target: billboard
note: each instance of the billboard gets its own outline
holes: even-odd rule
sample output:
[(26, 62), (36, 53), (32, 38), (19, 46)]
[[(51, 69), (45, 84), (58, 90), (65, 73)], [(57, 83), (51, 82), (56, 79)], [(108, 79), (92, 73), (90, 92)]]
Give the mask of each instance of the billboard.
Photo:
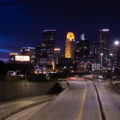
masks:
[(15, 61), (25, 62), (29, 62), (30, 60), (30, 56), (26, 56), (19, 55), (15, 56)]

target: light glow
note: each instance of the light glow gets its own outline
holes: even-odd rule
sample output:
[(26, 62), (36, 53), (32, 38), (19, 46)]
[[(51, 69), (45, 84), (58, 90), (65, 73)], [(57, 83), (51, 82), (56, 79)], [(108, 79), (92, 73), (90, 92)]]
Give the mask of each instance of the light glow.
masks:
[(11, 53), (9, 54), (10, 56), (15, 55), (15, 56), (19, 54), (17, 53)]
[(15, 61), (25, 62), (29, 62), (30, 60), (30, 56), (24, 56), (19, 55), (15, 56)]
[(99, 31), (104, 32), (109, 32), (111, 30), (107, 29), (102, 29)]
[(103, 56), (105, 54), (101, 53), (100, 52), (100, 56)]
[(60, 51), (60, 48), (54, 48), (54, 51)]
[(113, 55), (111, 52), (110, 54), (111, 58)]
[(67, 35), (67, 39), (69, 39), (71, 41), (75, 41), (75, 38), (74, 33), (70, 32), (69, 31)]
[(115, 46), (118, 46), (120, 44), (118, 40), (117, 39), (114, 43)]
[(55, 64), (54, 60), (51, 62), (53, 71), (55, 70)]
[(43, 32), (51, 32), (51, 31), (55, 32), (57, 30), (53, 29), (49, 29), (47, 30), (43, 30)]

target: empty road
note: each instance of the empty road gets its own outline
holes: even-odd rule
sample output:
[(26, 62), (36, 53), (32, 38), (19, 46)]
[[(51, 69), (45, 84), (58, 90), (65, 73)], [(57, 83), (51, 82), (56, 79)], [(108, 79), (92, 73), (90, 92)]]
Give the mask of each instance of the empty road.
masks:
[[(120, 95), (114, 89), (114, 88), (107, 84), (103, 83), (98, 83), (90, 81), (69, 81), (70, 87), (65, 90), (60, 94), (51, 102), (46, 105), (45, 103), (43, 106), (39, 105), (25, 110), (26, 111), (22, 111), (6, 119), (7, 120), (119, 120), (120, 116)], [(42, 109), (40, 108), (43, 107)]]
[(93, 82), (87, 81), (74, 81), (70, 82), (70, 87), (63, 92), (54, 100), (35, 115), (30, 119), (33, 120), (100, 120), (102, 119), (101, 116), (99, 105), (97, 98), (97, 95), (94, 87), (92, 83)]

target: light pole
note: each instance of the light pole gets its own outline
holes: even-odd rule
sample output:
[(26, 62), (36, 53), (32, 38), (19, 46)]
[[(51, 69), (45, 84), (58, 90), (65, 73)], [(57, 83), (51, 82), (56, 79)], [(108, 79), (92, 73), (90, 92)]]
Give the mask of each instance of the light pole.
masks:
[(114, 40), (114, 44), (116, 47), (116, 51), (117, 55), (116, 56), (116, 61), (117, 67), (118, 69), (118, 48), (120, 44), (120, 43), (117, 39), (115, 42)]
[(100, 65), (101, 72), (102, 71), (102, 67), (103, 57), (104, 54), (102, 53), (100, 53), (101, 58), (100, 56), (101, 60)]
[(110, 62), (111, 66), (110, 64), (111, 71), (112, 69), (112, 61), (113, 53), (108, 54), (110, 55), (110, 60), (111, 60)]
[(112, 60), (113, 54), (111, 53), (109, 54), (111, 59), (110, 71), (111, 75), (110, 74), (111, 82), (112, 84)]

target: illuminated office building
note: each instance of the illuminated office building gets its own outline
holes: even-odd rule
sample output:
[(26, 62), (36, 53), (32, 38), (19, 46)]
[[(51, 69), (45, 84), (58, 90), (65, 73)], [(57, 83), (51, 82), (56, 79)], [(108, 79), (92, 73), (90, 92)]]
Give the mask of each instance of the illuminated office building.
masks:
[(42, 42), (38, 44), (35, 46), (35, 63), (39, 65), (47, 65), (51, 63), (48, 61), (47, 48), (46, 44)]
[(101, 52), (105, 50), (103, 49), (107, 49), (109, 46), (109, 34), (110, 30), (108, 29), (101, 29), (100, 32), (100, 37), (99, 41), (101, 50)]
[(47, 30), (43, 30), (43, 35), (42, 33), (43, 38), (41, 43), (37, 44), (35, 48), (35, 56), (36, 58), (35, 57), (36, 64), (43, 65), (51, 65), (52, 60), (53, 62), (54, 56), (54, 50), (56, 42), (56, 30), (54, 29), (49, 29)]
[(54, 50), (56, 42), (56, 30), (54, 29), (49, 29), (47, 30), (43, 30), (43, 41), (42, 41), (47, 47), (47, 54), (50, 59), (53, 59), (54, 55)]
[(90, 48), (90, 43), (88, 39), (86, 38), (86, 34), (82, 34), (80, 37), (80, 40), (76, 42), (76, 49), (75, 53), (76, 57), (76, 62), (79, 62), (84, 61), (84, 62), (89, 60)]
[(75, 58), (75, 38), (74, 33), (70, 32), (69, 33), (68, 31), (66, 40), (65, 45), (65, 58), (70, 58), (74, 60)]
[(100, 37), (99, 41), (100, 49), (100, 53), (103, 53), (103, 57), (102, 60), (103, 58), (102, 63), (103, 68), (101, 69), (107, 69), (108, 65), (109, 49), (109, 34), (110, 30), (108, 29), (101, 29), (100, 32)]
[(17, 53), (10, 53), (9, 56), (9, 62), (12, 63), (24, 63), (25, 62), (26, 63), (31, 62), (30, 56), (28, 55), (20, 55)]
[(60, 56), (60, 48), (54, 48), (54, 54), (55, 64), (58, 65), (59, 64)]
[(30, 62), (33, 63), (35, 62), (35, 47), (22, 47), (21, 50), (21, 55), (26, 55), (30, 56)]

